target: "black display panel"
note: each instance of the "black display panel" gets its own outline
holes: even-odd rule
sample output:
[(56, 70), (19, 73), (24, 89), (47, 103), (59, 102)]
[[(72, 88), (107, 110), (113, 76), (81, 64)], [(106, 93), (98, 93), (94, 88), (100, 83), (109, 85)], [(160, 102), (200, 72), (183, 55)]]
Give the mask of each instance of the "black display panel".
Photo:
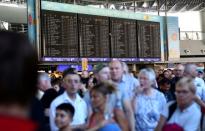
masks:
[(138, 40), (138, 45), (139, 57), (144, 58), (159, 58), (161, 57), (160, 34), (160, 24), (156, 22), (138, 21), (137, 22)]
[(78, 45), (78, 41), (77, 22), (77, 14), (59, 12), (53, 11), (48, 11), (44, 10), (40, 13), (42, 13), (42, 24), (41, 22), (42, 30), (42, 35), (41, 33), (42, 39), (42, 43), (41, 41), (42, 47), (41, 45), (42, 51), (42, 55), (45, 57), (49, 56), (50, 57), (77, 57), (79, 56)]
[(80, 52), (80, 56), (83, 57), (110, 57), (109, 37), (109, 21), (108, 17), (95, 16), (89, 15), (84, 15), (80, 14), (78, 15), (79, 33), (79, 38)]
[(136, 20), (119, 18), (100, 16), (89, 15), (83, 14), (79, 14), (64, 12), (41, 10), (41, 17), (41, 47), (42, 61), (53, 61), (51, 62), (60, 61), (65, 61), (78, 62), (85, 57), (90, 59), (88, 60), (92, 62), (103, 61), (109, 61), (113, 58), (117, 58), (123, 61), (131, 62), (146, 61), (160, 61), (161, 55), (160, 27), (160, 23), (155, 22), (141, 21)]
[(111, 51), (112, 57), (129, 58), (133, 57), (137, 57), (137, 44), (136, 25), (136, 21), (134, 20), (130, 20), (114, 18), (110, 18), (110, 24), (111, 30), (110, 28), (111, 36)]

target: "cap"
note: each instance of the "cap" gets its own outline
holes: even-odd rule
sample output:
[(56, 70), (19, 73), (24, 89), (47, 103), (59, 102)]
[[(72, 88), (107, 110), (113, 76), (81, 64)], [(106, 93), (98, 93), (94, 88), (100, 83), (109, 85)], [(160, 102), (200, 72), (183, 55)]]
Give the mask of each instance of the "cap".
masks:
[(93, 71), (94, 74), (97, 73), (103, 69), (103, 68), (108, 67), (108, 65), (104, 63), (100, 63), (96, 65), (95, 64)]

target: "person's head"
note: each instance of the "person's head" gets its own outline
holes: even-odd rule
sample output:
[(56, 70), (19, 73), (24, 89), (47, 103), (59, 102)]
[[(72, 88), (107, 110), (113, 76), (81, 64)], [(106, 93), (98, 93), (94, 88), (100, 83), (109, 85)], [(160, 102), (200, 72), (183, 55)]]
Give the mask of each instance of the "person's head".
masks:
[(56, 111), (55, 122), (56, 126), (61, 130), (67, 128), (69, 126), (70, 126), (71, 121), (72, 122), (75, 111), (74, 107), (70, 104), (68, 103), (63, 103), (56, 107)]
[(170, 76), (170, 72), (168, 70), (164, 70), (163, 73), (164, 78), (168, 78), (169, 80)]
[(165, 68), (161, 66), (156, 70), (158, 71), (156, 71), (158, 75), (163, 74), (164, 69)]
[(45, 91), (50, 88), (52, 87), (51, 84), (51, 80), (48, 74), (44, 72), (39, 72), (38, 75), (38, 87), (41, 91)]
[(140, 87), (144, 89), (142, 90), (146, 89), (145, 90), (149, 88), (152, 88), (152, 86), (154, 83), (156, 79), (156, 76), (154, 70), (150, 68), (147, 68), (140, 70), (139, 75), (138, 79), (139, 77)]
[(106, 81), (108, 82), (102, 82), (94, 86), (90, 91), (91, 97), (91, 101), (94, 108), (99, 108), (105, 105), (107, 99), (107, 95), (110, 94), (111, 94), (116, 91), (116, 89), (115, 85), (110, 82)]
[(184, 72), (184, 76), (194, 78), (197, 76), (197, 66), (194, 64), (186, 64), (185, 67)]
[(123, 66), (122, 62), (121, 62), (118, 60), (115, 60), (111, 61), (109, 65), (111, 74), (111, 79), (114, 81), (120, 81), (122, 78), (124, 71), (123, 70)]
[(171, 85), (171, 80), (167, 78), (162, 78), (164, 79), (160, 80), (159, 85), (161, 90), (164, 91), (168, 91), (170, 89)]
[(184, 66), (181, 64), (177, 64), (174, 70), (175, 72), (175, 76), (178, 77), (183, 77), (184, 71)]
[(202, 78), (203, 80), (204, 76), (204, 71), (202, 70), (198, 70), (197, 73), (197, 77)]
[(58, 92), (60, 89), (61, 83), (61, 79), (59, 78), (55, 78), (51, 80), (51, 82), (52, 88), (53, 88)]
[(83, 70), (81, 76), (83, 78), (88, 78), (89, 76), (89, 72), (87, 70)]
[(13, 105), (11, 104), (22, 106), (22, 107), (27, 106), (30, 102), (31, 99), (35, 96), (37, 89), (37, 66), (38, 60), (36, 52), (29, 41), (27, 37), (26, 37), (22, 34), (6, 31), (0, 31), (0, 58), (1, 62), (0, 67), (1, 71), (0, 80), (0, 107), (4, 105)]
[(72, 69), (68, 68), (70, 69), (66, 69), (63, 73), (63, 85), (66, 90), (68, 94), (73, 95), (75, 95), (78, 91), (81, 83), (80, 82), (80, 78), (78, 74)]
[(177, 103), (179, 107), (183, 109), (185, 108), (193, 102), (194, 97), (196, 90), (195, 85), (194, 87), (193, 79), (191, 78), (185, 77), (181, 79), (177, 82), (176, 87), (176, 91), (175, 91)]
[(108, 65), (100, 63), (101, 64), (97, 64), (94, 68), (93, 73), (94, 71), (94, 75), (98, 82), (102, 82), (108, 80), (110, 80), (110, 70)]

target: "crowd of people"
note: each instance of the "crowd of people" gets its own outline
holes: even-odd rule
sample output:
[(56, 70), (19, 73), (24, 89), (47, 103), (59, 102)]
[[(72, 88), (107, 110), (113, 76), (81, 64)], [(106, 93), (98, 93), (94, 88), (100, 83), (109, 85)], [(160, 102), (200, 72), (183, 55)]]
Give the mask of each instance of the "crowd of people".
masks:
[(173, 70), (169, 69), (157, 71), (150, 68), (145, 68), (141, 69), (136, 77), (130, 74), (126, 63), (116, 60), (112, 60), (109, 64), (101, 63), (95, 65), (93, 71), (93, 75), (89, 75), (88, 71), (83, 71), (81, 75), (73, 68), (66, 69), (62, 74), (62, 78), (52, 78), (46, 73), (37, 73), (37, 69), (38, 59), (35, 51), (24, 35), (6, 31), (0, 31), (0, 54), (1, 62), (0, 66), (2, 74), (0, 78), (0, 126), (2, 130), (14, 131), (31, 131), (40, 130), (44, 131), (48, 130), (55, 131), (155, 131), (201, 131), (205, 130), (204, 125), (203, 113), (205, 112), (205, 84), (201, 74), (197, 69), (196, 64), (177, 64)]
[(197, 131), (204, 129), (202, 115), (205, 104), (204, 105), (205, 87), (204, 80), (198, 76), (197, 66), (194, 64), (178, 64), (172, 69), (167, 69), (160, 72), (149, 68), (144, 68), (140, 70), (137, 77), (129, 73), (126, 63), (117, 60), (113, 60), (108, 64), (100, 63), (94, 66), (93, 73), (90, 77), (87, 71), (82, 72), (81, 76), (72, 68), (65, 70), (63, 73), (62, 81), (58, 83), (59, 90), (65, 90), (63, 94), (56, 93), (56, 98), (52, 98), (50, 101), (50, 114), (48, 115), (50, 122), (48, 123), (53, 131), (61, 130), (56, 122), (56, 107), (63, 103), (71, 103), (75, 110), (73, 117), (71, 117), (70, 125), (69, 129), (78, 130), (85, 130), (90, 131), (97, 130), (130, 131), (149, 131), (174, 130)]

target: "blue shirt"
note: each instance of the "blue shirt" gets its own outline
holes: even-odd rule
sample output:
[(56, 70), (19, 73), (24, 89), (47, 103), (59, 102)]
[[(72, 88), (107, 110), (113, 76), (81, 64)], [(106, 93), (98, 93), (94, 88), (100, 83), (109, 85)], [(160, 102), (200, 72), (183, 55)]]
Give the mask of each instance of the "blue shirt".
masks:
[(166, 104), (166, 100), (163, 94), (155, 89), (151, 90), (153, 91), (151, 96), (147, 96), (143, 94), (141, 94), (137, 95), (134, 101), (134, 105), (135, 111), (134, 109), (136, 124), (136, 131), (153, 131), (156, 127), (158, 123), (160, 117), (161, 111), (165, 108)]
[(122, 80), (120, 82), (116, 83), (119, 91), (120, 91), (120, 92), (122, 96), (122, 100), (124, 101), (132, 99), (133, 93), (135, 89), (139, 86), (139, 83), (137, 79), (132, 76), (125, 74), (122, 76)]

